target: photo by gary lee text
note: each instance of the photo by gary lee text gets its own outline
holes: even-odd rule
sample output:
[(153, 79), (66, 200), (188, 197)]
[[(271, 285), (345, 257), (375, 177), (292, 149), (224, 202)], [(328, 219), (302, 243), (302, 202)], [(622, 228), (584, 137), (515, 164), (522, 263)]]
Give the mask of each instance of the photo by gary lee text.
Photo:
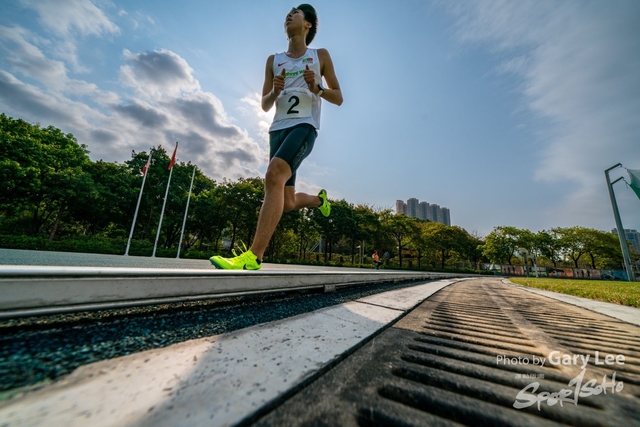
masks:
[(625, 361), (624, 355), (620, 354), (601, 354), (596, 350), (594, 355), (588, 354), (575, 354), (571, 355), (567, 354), (563, 354), (559, 351), (551, 351), (547, 358), (540, 356), (533, 355), (530, 357), (500, 355), (496, 356), (496, 364), (509, 365), (528, 365), (530, 364), (538, 366), (553, 365), (579, 365), (583, 370), (592, 359), (594, 365), (600, 365), (604, 366), (609, 365), (624, 365)]

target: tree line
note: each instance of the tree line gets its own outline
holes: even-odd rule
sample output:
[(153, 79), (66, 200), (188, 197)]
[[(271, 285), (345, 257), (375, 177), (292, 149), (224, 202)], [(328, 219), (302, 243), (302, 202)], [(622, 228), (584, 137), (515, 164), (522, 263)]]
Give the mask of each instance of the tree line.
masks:
[[(344, 200), (332, 200), (332, 215), (327, 219), (314, 208), (285, 213), (269, 245), (266, 257), (271, 260), (307, 259), (310, 250), (320, 246), (324, 262), (335, 261), (357, 263), (362, 249), (368, 260), (373, 250), (391, 253), (401, 268), (409, 263), (415, 268), (445, 269), (460, 263), (520, 263), (521, 247), (528, 251), (531, 263), (561, 266), (569, 263), (596, 268), (620, 268), (622, 259), (616, 237), (611, 233), (579, 227), (553, 229), (536, 233), (508, 226), (497, 227), (484, 238), (459, 227), (394, 214), (390, 209), (376, 209), (367, 205), (355, 205)], [(0, 245), (7, 241), (6, 236), (22, 236), (50, 241), (76, 239), (111, 240), (123, 252), (129, 233), (143, 177), (141, 172), (149, 156), (148, 152), (132, 152), (130, 159), (122, 163), (91, 161), (86, 145), (78, 143), (75, 137), (52, 126), (44, 127), (0, 114), (0, 236)], [(178, 162), (174, 168), (159, 241), (161, 248), (177, 250), (192, 174), (195, 167), (195, 176), (181, 251), (201, 257), (227, 252), (241, 242), (251, 242), (256, 229), (258, 214), (264, 195), (263, 179), (256, 177), (217, 181), (206, 176), (195, 164)], [(152, 159), (135, 227), (134, 239), (142, 246), (151, 247), (155, 238), (169, 173), (170, 158), (162, 147), (152, 147)]]

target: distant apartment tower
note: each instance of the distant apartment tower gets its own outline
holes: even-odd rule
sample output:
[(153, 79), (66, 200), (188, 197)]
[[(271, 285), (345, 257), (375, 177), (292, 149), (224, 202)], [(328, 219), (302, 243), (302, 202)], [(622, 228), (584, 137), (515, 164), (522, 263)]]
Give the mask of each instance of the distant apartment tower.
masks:
[(450, 215), (450, 211), (448, 208), (444, 207), (441, 208), (442, 218), (442, 223), (448, 226), (451, 226)]
[(428, 216), (429, 203), (425, 202), (420, 202), (418, 206), (418, 213), (417, 217), (420, 219), (426, 220)]
[[(626, 240), (630, 243), (633, 250), (637, 252), (640, 252), (640, 232), (634, 229), (624, 229), (624, 233), (626, 237)], [(612, 230), (613, 233), (617, 234), (617, 227)]]
[(418, 217), (418, 208), (419, 202), (417, 198), (411, 198), (407, 200), (406, 215), (406, 216), (411, 217)]
[(428, 220), (434, 222), (438, 222), (438, 215), (440, 210), (440, 206), (437, 204), (430, 204), (427, 217)]
[(421, 202), (416, 198), (409, 198), (406, 203), (401, 200), (396, 200), (396, 214), (403, 214), (408, 217), (413, 217), (434, 222), (439, 222), (449, 226), (451, 225), (450, 214), (450, 210), (445, 207), (441, 207), (437, 204), (431, 204), (427, 202)]

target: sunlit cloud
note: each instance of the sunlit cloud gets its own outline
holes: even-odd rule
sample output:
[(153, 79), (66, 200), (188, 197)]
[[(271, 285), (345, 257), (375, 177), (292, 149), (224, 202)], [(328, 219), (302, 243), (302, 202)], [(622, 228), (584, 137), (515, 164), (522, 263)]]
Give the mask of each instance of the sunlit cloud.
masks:
[(255, 119), (257, 132), (261, 140), (267, 147), (269, 138), (268, 132), (275, 113), (275, 107), (267, 112), (263, 111), (261, 105), (261, 95), (258, 93), (253, 93), (242, 98), (241, 101), (243, 105), (238, 108), (243, 115), (252, 117)]
[[(571, 224), (590, 218), (608, 218), (606, 207), (606, 186), (602, 185), (604, 169), (624, 159), (629, 164), (640, 164), (640, 150), (638, 146), (640, 123), (633, 112), (640, 111), (640, 87), (637, 83), (640, 72), (640, 56), (632, 54), (640, 51), (640, 32), (633, 6), (630, 2), (601, 3), (520, 1), (516, 2), (504, 0), (487, 2), (458, 2), (448, 10), (457, 17), (456, 37), (461, 43), (480, 45), (494, 53), (501, 62), (495, 72), (512, 74), (520, 79), (519, 92), (525, 108), (547, 124), (543, 131), (535, 130), (539, 143), (537, 166), (534, 178), (540, 182), (557, 183), (570, 181), (576, 186), (572, 195), (547, 214), (562, 223)], [(601, 221), (602, 227), (611, 221)]]
[[(139, 52), (124, 50), (119, 70), (121, 89), (117, 92), (104, 90), (93, 83), (69, 77), (65, 62), (51, 57), (59, 46), (67, 44), (77, 31), (78, 36), (89, 33), (100, 35), (114, 31), (118, 27), (110, 26), (91, 8), (83, 8), (84, 2), (70, 2), (62, 5), (60, 25), (50, 22), (49, 3), (37, 4), (42, 22), (66, 37), (45, 39), (21, 27), (0, 27), (0, 48), (11, 71), (0, 70), (0, 107), (3, 111), (33, 122), (53, 125), (73, 134), (82, 143), (88, 145), (92, 158), (110, 161), (125, 161), (131, 150), (140, 151), (161, 145), (169, 150), (177, 140), (181, 142), (178, 159), (197, 163), (202, 170), (214, 179), (247, 177), (260, 175), (260, 169), (266, 161), (265, 148), (254, 141), (247, 131), (233, 124), (220, 100), (213, 93), (202, 91), (192, 69), (184, 58), (167, 49)], [(87, 20), (103, 28), (90, 30), (80, 24), (82, 12), (88, 13)]]

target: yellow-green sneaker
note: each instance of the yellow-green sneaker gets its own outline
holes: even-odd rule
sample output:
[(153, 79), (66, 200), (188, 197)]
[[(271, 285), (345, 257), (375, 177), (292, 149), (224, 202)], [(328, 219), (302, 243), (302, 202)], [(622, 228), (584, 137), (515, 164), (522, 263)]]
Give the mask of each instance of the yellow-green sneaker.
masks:
[(321, 199), (322, 203), (318, 208), (325, 217), (329, 216), (331, 212), (331, 205), (328, 200), (327, 198), (327, 194), (325, 189), (323, 189), (318, 193), (318, 197)]
[[(221, 256), (211, 256), (210, 261), (217, 269), (242, 270), (261, 270), (261, 263), (253, 253), (253, 252), (249, 250), (237, 256), (230, 258), (225, 258)], [(233, 253), (236, 254), (234, 249)]]

